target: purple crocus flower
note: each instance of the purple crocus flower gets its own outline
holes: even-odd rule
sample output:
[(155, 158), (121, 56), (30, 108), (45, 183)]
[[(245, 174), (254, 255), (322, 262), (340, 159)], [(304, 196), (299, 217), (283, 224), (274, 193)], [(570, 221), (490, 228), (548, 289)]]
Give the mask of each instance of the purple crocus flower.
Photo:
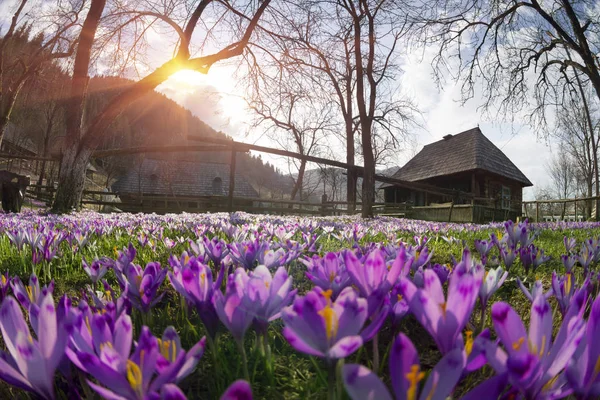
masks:
[(482, 263), (485, 265), (489, 254), (491, 250), (494, 246), (494, 242), (490, 240), (480, 240), (478, 239), (474, 241), (474, 245), (477, 251), (480, 255)]
[(485, 309), (489, 300), (494, 293), (501, 287), (508, 275), (508, 272), (503, 270), (501, 267), (494, 269), (489, 269), (485, 274), (479, 293), (479, 297), (482, 307)]
[(517, 254), (517, 252), (514, 247), (508, 246), (500, 246), (499, 249), (500, 256), (505, 266), (507, 271), (511, 268), (516, 258)]
[(31, 274), (28, 286), (24, 286), (19, 277), (14, 277), (10, 283), (15, 296), (24, 309), (29, 310), (31, 304), (40, 304), (46, 294), (53, 292), (54, 286), (54, 281), (52, 280), (49, 285), (40, 288), (39, 279), (35, 274)]
[(89, 266), (85, 260), (86, 259), (82, 259), (82, 265), (84, 270), (91, 280), (94, 285), (100, 280), (104, 277), (108, 270), (109, 263), (104, 260), (100, 260), (96, 258)]
[(54, 399), (54, 380), (55, 372), (63, 356), (69, 336), (69, 327), (65, 317), (66, 310), (56, 309), (51, 293), (47, 293), (41, 297), (37, 318), (32, 323), (34, 331), (38, 333), (37, 339), (33, 338), (25, 321), (22, 311), (13, 297), (9, 296), (4, 300), (0, 309), (0, 327), (7, 352), (0, 352), (0, 378), (14, 386), (35, 393), (44, 399)]
[(168, 270), (165, 268), (161, 268), (160, 263), (155, 262), (151, 262), (143, 269), (139, 265), (131, 263), (122, 270), (124, 271), (115, 270), (116, 275), (120, 285), (133, 306), (144, 313), (149, 312), (151, 308), (161, 300), (165, 293), (164, 292), (157, 296), (157, 292), (165, 278)]
[(578, 261), (580, 263), (584, 270), (584, 274), (587, 274), (590, 264), (593, 262), (594, 258), (594, 253), (592, 249), (588, 246), (586, 242), (584, 242), (581, 246), (581, 250), (579, 254), (576, 256)]
[(438, 264), (437, 263), (433, 265), (431, 269), (437, 274), (441, 284), (443, 285), (447, 282), (449, 277), (451, 273), (451, 269), (448, 265), (444, 265)]
[(401, 275), (406, 276), (414, 258), (408, 256), (407, 252), (400, 249), (396, 258), (388, 270), (382, 251), (377, 248), (368, 254), (362, 263), (351, 250), (344, 253), (345, 265), (352, 282), (358, 289), (361, 295), (367, 299), (369, 307), (369, 315), (373, 315), (379, 308), (383, 302), (384, 298)]
[[(282, 267), (278, 268), (273, 277), (265, 265), (258, 265), (250, 275), (247, 284), (247, 302), (246, 306), (254, 316), (254, 324), (255, 328), (259, 334), (266, 334), (268, 323), (279, 318), (283, 307), (287, 307), (296, 294), (297, 290), (291, 290), (292, 284), (292, 278), (288, 276), (287, 271)], [(239, 274), (246, 274), (245, 270), (239, 269)]]
[(131, 242), (130, 242), (128, 246), (123, 248), (123, 251), (118, 251), (115, 245), (114, 252), (117, 257), (116, 262), (115, 269), (121, 271), (125, 269), (129, 264), (133, 262), (137, 253), (135, 248)]
[(335, 299), (343, 289), (351, 284), (350, 277), (347, 272), (344, 264), (340, 261), (340, 257), (337, 253), (329, 252), (322, 258), (316, 255), (309, 259), (300, 259), (300, 261), (307, 266), (308, 270), (305, 275), (311, 282), (325, 291), (331, 289), (333, 293), (332, 298)]
[(566, 274), (567, 273), (571, 273), (575, 264), (577, 261), (577, 257), (573, 255), (568, 254), (566, 255), (561, 255), (561, 260), (565, 269)]
[(578, 399), (592, 399), (600, 397), (600, 361), (600, 347), (597, 340), (600, 336), (600, 296), (595, 299), (592, 305), (591, 310), (587, 324), (585, 335), (581, 340), (580, 347), (569, 364), (566, 370), (566, 378), (571, 388)]
[(571, 237), (572, 238), (567, 238), (567, 236), (564, 236), (564, 240), (563, 238), (565, 249), (567, 254), (569, 254), (573, 252), (576, 246), (576, 239)]
[(524, 295), (528, 298), (530, 302), (533, 302), (535, 298), (539, 296), (544, 296), (542, 297), (547, 298), (552, 295), (553, 291), (552, 289), (545, 293), (543, 291), (543, 283), (539, 280), (535, 281), (530, 292), (519, 278), (517, 278), (517, 283), (520, 289)]
[(403, 297), (407, 300), (411, 312), (430, 334), (436, 343), (441, 353), (445, 355), (455, 348), (463, 346), (461, 333), (464, 328), (473, 309), (482, 282), (480, 275), (455, 270), (449, 281), (447, 301), (444, 295), (441, 283), (436, 273), (426, 268), (424, 272), (424, 289), (418, 289), (408, 278), (402, 278), (400, 284)]
[(564, 276), (558, 277), (555, 270), (552, 275), (552, 291), (558, 303), (561, 314), (564, 316), (570, 306), (572, 299), (578, 291), (582, 290), (587, 291), (589, 280), (587, 278), (579, 289), (576, 285), (574, 273), (566, 273)]
[(239, 344), (243, 343), (244, 336), (247, 330), (253, 322), (254, 316), (247, 307), (248, 302), (247, 295), (247, 286), (249, 278), (238, 269), (235, 273), (229, 275), (225, 295), (220, 291), (216, 289), (213, 295), (212, 301), (218, 317)]
[(277, 268), (285, 264), (287, 260), (287, 252), (282, 248), (275, 250), (267, 250), (261, 253), (259, 253), (257, 257), (259, 265), (263, 265), (269, 268)]
[(203, 237), (204, 250), (213, 263), (214, 266), (216, 267), (220, 266), (225, 257), (229, 254), (229, 249), (226, 243), (222, 240), (214, 236), (210, 241), (207, 237)]
[(282, 333), (291, 346), (303, 353), (333, 360), (346, 357), (353, 353), (361, 347), (364, 340), (360, 333), (368, 316), (366, 300), (357, 296), (353, 288), (348, 287), (343, 290), (335, 301), (331, 300), (332, 290), (324, 291), (317, 287), (302, 297), (297, 297), (293, 305), (283, 310), (282, 317), (285, 326)]
[(214, 292), (219, 290), (227, 269), (223, 264), (215, 282), (213, 282), (213, 277), (211, 268), (194, 257), (189, 257), (184, 251), (183, 260), (183, 265), (172, 262), (173, 272), (168, 273), (169, 280), (176, 291), (182, 295), (191, 306), (195, 307), (210, 337), (214, 339), (216, 336), (218, 328), (218, 317), (212, 300)]
[(261, 253), (267, 250), (269, 245), (265, 242), (260, 242), (257, 238), (257, 240), (240, 243), (235, 243), (228, 245), (230, 252), (230, 256), (235, 263), (249, 270), (253, 269), (259, 253)]
[(351, 399), (356, 400), (370, 399), (385, 400), (415, 400), (420, 392), (419, 399), (444, 399), (448, 397), (461, 377), (466, 362), (464, 352), (460, 349), (455, 349), (446, 354), (431, 371), (424, 385), (420, 391), (420, 382), (427, 376), (421, 369), (418, 353), (409, 338), (401, 332), (394, 342), (390, 354), (390, 361), (389, 366), (394, 396), (391, 395), (387, 388), (374, 372), (363, 366), (356, 364), (343, 365), (342, 374), (345, 387)]
[[(178, 342), (178, 337), (173, 337), (173, 328), (168, 328), (162, 340), (157, 340), (144, 325), (135, 350), (130, 357), (129, 353), (132, 343), (130, 335), (111, 342), (109, 337), (103, 335), (101, 331), (94, 331), (93, 336), (97, 334), (101, 337), (93, 340), (99, 341), (100, 354), (79, 350), (67, 351), (68, 357), (78, 368), (94, 377), (99, 384), (87, 380), (91, 388), (105, 398), (139, 400), (151, 398), (158, 398), (165, 386), (179, 381), (192, 372), (204, 349), (203, 339), (187, 353), (181, 348)], [(171, 393), (170, 389), (166, 390)]]
[(251, 400), (253, 399), (250, 385), (247, 381), (243, 380), (237, 380), (228, 387), (219, 400)]
[(492, 319), (495, 330), (506, 352), (490, 344), (490, 351), (486, 352), (489, 364), (495, 369), (498, 375), (506, 374), (511, 385), (527, 398), (554, 398), (561, 393), (564, 382), (559, 376), (575, 353), (585, 332), (585, 322), (581, 315), (584, 308), (580, 302), (573, 303), (553, 341), (553, 331), (552, 310), (544, 296), (536, 296), (532, 304), (529, 331), (527, 332), (521, 319), (511, 306), (503, 302), (497, 302), (492, 307)]

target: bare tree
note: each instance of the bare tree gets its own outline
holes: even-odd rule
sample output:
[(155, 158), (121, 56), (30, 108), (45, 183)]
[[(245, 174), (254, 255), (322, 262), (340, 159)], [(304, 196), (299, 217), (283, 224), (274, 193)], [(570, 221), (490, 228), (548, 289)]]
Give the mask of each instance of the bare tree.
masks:
[(326, 3), (314, 1), (278, 4), (276, 16), (261, 23), (261, 34), (252, 44), (252, 54), (264, 53), (294, 74), (300, 74), (311, 80), (321, 90), (315, 96), (339, 106), (339, 122), (341, 137), (346, 143), (346, 161), (349, 165), (347, 190), (349, 207), (353, 207), (356, 187), (355, 150), (355, 134), (360, 132), (360, 141), (365, 172), (363, 191), (366, 199), (363, 203), (363, 216), (370, 216), (374, 191), (375, 157), (373, 147), (373, 139), (378, 132), (391, 134), (391, 143), (397, 143), (395, 139), (407, 133), (405, 129), (395, 129), (400, 126), (398, 116), (409, 116), (410, 112), (402, 109), (404, 104), (399, 97), (397, 78), (400, 72), (397, 61), (400, 45), (409, 27), (406, 16), (407, 3), (394, 0), (386, 0), (375, 3), (366, 0), (352, 1), (340, 1)]
[[(598, 143), (600, 133), (599, 128), (598, 110), (596, 106), (587, 103), (583, 105), (582, 97), (575, 95), (572, 100), (562, 106), (557, 114), (557, 125), (555, 134), (564, 152), (572, 159), (576, 169), (576, 176), (582, 187), (578, 192), (587, 197), (593, 197), (593, 189), (598, 186), (596, 179)], [(586, 202), (587, 218), (591, 217), (592, 201)]]
[[(174, 73), (182, 69), (190, 69), (205, 73), (218, 61), (238, 56), (243, 53), (258, 21), (271, 1), (263, 0), (254, 10), (248, 3), (238, 4), (208, 0), (201, 0), (193, 8), (179, 23), (175, 21), (176, 11), (185, 6), (185, 2), (169, 2), (162, 4), (164, 11), (155, 11), (162, 5), (151, 2), (138, 3), (138, 7), (146, 5), (147, 9), (123, 9), (118, 2), (110, 5), (115, 9), (108, 10), (111, 21), (122, 21), (111, 25), (117, 27), (113, 37), (122, 37), (118, 32), (134, 22), (147, 21), (144, 26), (162, 23), (175, 32), (178, 40), (172, 58), (121, 92), (100, 112), (93, 118), (85, 118), (84, 111), (92, 56), (98, 30), (106, 7), (106, 0), (92, 0), (80, 34), (73, 69), (72, 80), (66, 118), (66, 147), (62, 156), (57, 192), (53, 206), (54, 212), (66, 212), (78, 207), (84, 186), (85, 176), (85, 168), (93, 151), (101, 141), (107, 129), (116, 117), (131, 103), (152, 90)], [(230, 28), (234, 27), (236, 31), (241, 31), (241, 37), (212, 54), (196, 57), (191, 55), (191, 43), (193, 34), (209, 8), (215, 12), (212, 16), (216, 26), (221, 26), (220, 22), (224, 21), (222, 29), (234, 35)], [(244, 7), (251, 10), (252, 15), (243, 19), (237, 17), (227, 25), (226, 17), (235, 6)], [(139, 40), (148, 30), (144, 29), (128, 41), (130, 51), (135, 54)], [(214, 38), (214, 26), (206, 35), (204, 40), (208, 41)], [(118, 46), (118, 50), (122, 51), (124, 47)], [(114, 46), (109, 48), (114, 51)]]
[(20, 0), (17, 4), (7, 31), (0, 40), (0, 144), (3, 138), (18, 98), (25, 84), (47, 64), (59, 59), (63, 59), (72, 55), (76, 44), (75, 36), (79, 23), (79, 15), (83, 10), (85, 2), (71, 1), (59, 2), (56, 6), (44, 7), (31, 13), (24, 13), (29, 6), (35, 7), (34, 2), (27, 0)]
[[(554, 156), (546, 167), (550, 175), (552, 187), (550, 191), (557, 199), (567, 199), (573, 197), (576, 193), (576, 167), (567, 153), (560, 151)], [(563, 203), (561, 214), (561, 219), (564, 219), (566, 211), (566, 203)]]
[(547, 106), (561, 105), (575, 83), (569, 68), (576, 70), (595, 91), (596, 97), (600, 98), (600, 75), (597, 55), (600, 51), (600, 43), (596, 39), (600, 29), (599, 9), (585, 0), (565, 0), (547, 1), (531, 0), (515, 1), (493, 0), (432, 0), (424, 3), (419, 16), (423, 27), (421, 39), (425, 45), (438, 44), (440, 51), (434, 59), (436, 77), (441, 80), (453, 67), (458, 67), (458, 73), (450, 74), (462, 82), (463, 101), (474, 97), (481, 86), (485, 102), (483, 107), (491, 111), (491, 106), (499, 105), (499, 114), (518, 116), (527, 110), (532, 126), (543, 129), (546, 122)]

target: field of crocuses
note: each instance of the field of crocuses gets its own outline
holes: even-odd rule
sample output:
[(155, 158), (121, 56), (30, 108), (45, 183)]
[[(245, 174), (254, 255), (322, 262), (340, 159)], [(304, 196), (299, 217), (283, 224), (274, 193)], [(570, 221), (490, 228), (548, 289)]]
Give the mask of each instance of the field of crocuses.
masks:
[(482, 226), (380, 218), (367, 221), (349, 217), (303, 218), (225, 214), (144, 215), (82, 213), (60, 216), (26, 213), (0, 215), (0, 301), (0, 362), (0, 398), (89, 399), (410, 399), (511, 399), (600, 398), (600, 303), (597, 266), (600, 259), (600, 223), (498, 223)]

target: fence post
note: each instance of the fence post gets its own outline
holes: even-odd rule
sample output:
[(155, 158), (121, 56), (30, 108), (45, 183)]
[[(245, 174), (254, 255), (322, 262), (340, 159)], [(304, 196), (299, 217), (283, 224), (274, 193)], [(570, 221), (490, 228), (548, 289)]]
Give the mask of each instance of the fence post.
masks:
[(579, 221), (578, 220), (577, 202), (577, 200), (574, 201), (575, 215), (575, 222)]
[(235, 184), (236, 157), (236, 153), (235, 149), (232, 144), (231, 152), (230, 175), (229, 187), (228, 202), (228, 212), (233, 212), (233, 203)]
[(536, 207), (536, 222), (540, 223), (539, 218), (539, 204), (537, 200), (536, 201), (535, 203)]
[(451, 222), (452, 214), (454, 205), (454, 201), (452, 201), (450, 205), (449, 213), (448, 222)]

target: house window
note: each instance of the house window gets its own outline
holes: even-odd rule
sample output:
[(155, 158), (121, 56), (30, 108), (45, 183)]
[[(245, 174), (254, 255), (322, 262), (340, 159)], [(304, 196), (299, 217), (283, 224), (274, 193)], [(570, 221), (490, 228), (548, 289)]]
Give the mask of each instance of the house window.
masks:
[(502, 209), (508, 210), (510, 209), (511, 197), (511, 191), (510, 187), (502, 186)]
[(218, 177), (217, 177), (213, 179), (212, 186), (212, 194), (215, 195), (222, 195), (222, 179)]

